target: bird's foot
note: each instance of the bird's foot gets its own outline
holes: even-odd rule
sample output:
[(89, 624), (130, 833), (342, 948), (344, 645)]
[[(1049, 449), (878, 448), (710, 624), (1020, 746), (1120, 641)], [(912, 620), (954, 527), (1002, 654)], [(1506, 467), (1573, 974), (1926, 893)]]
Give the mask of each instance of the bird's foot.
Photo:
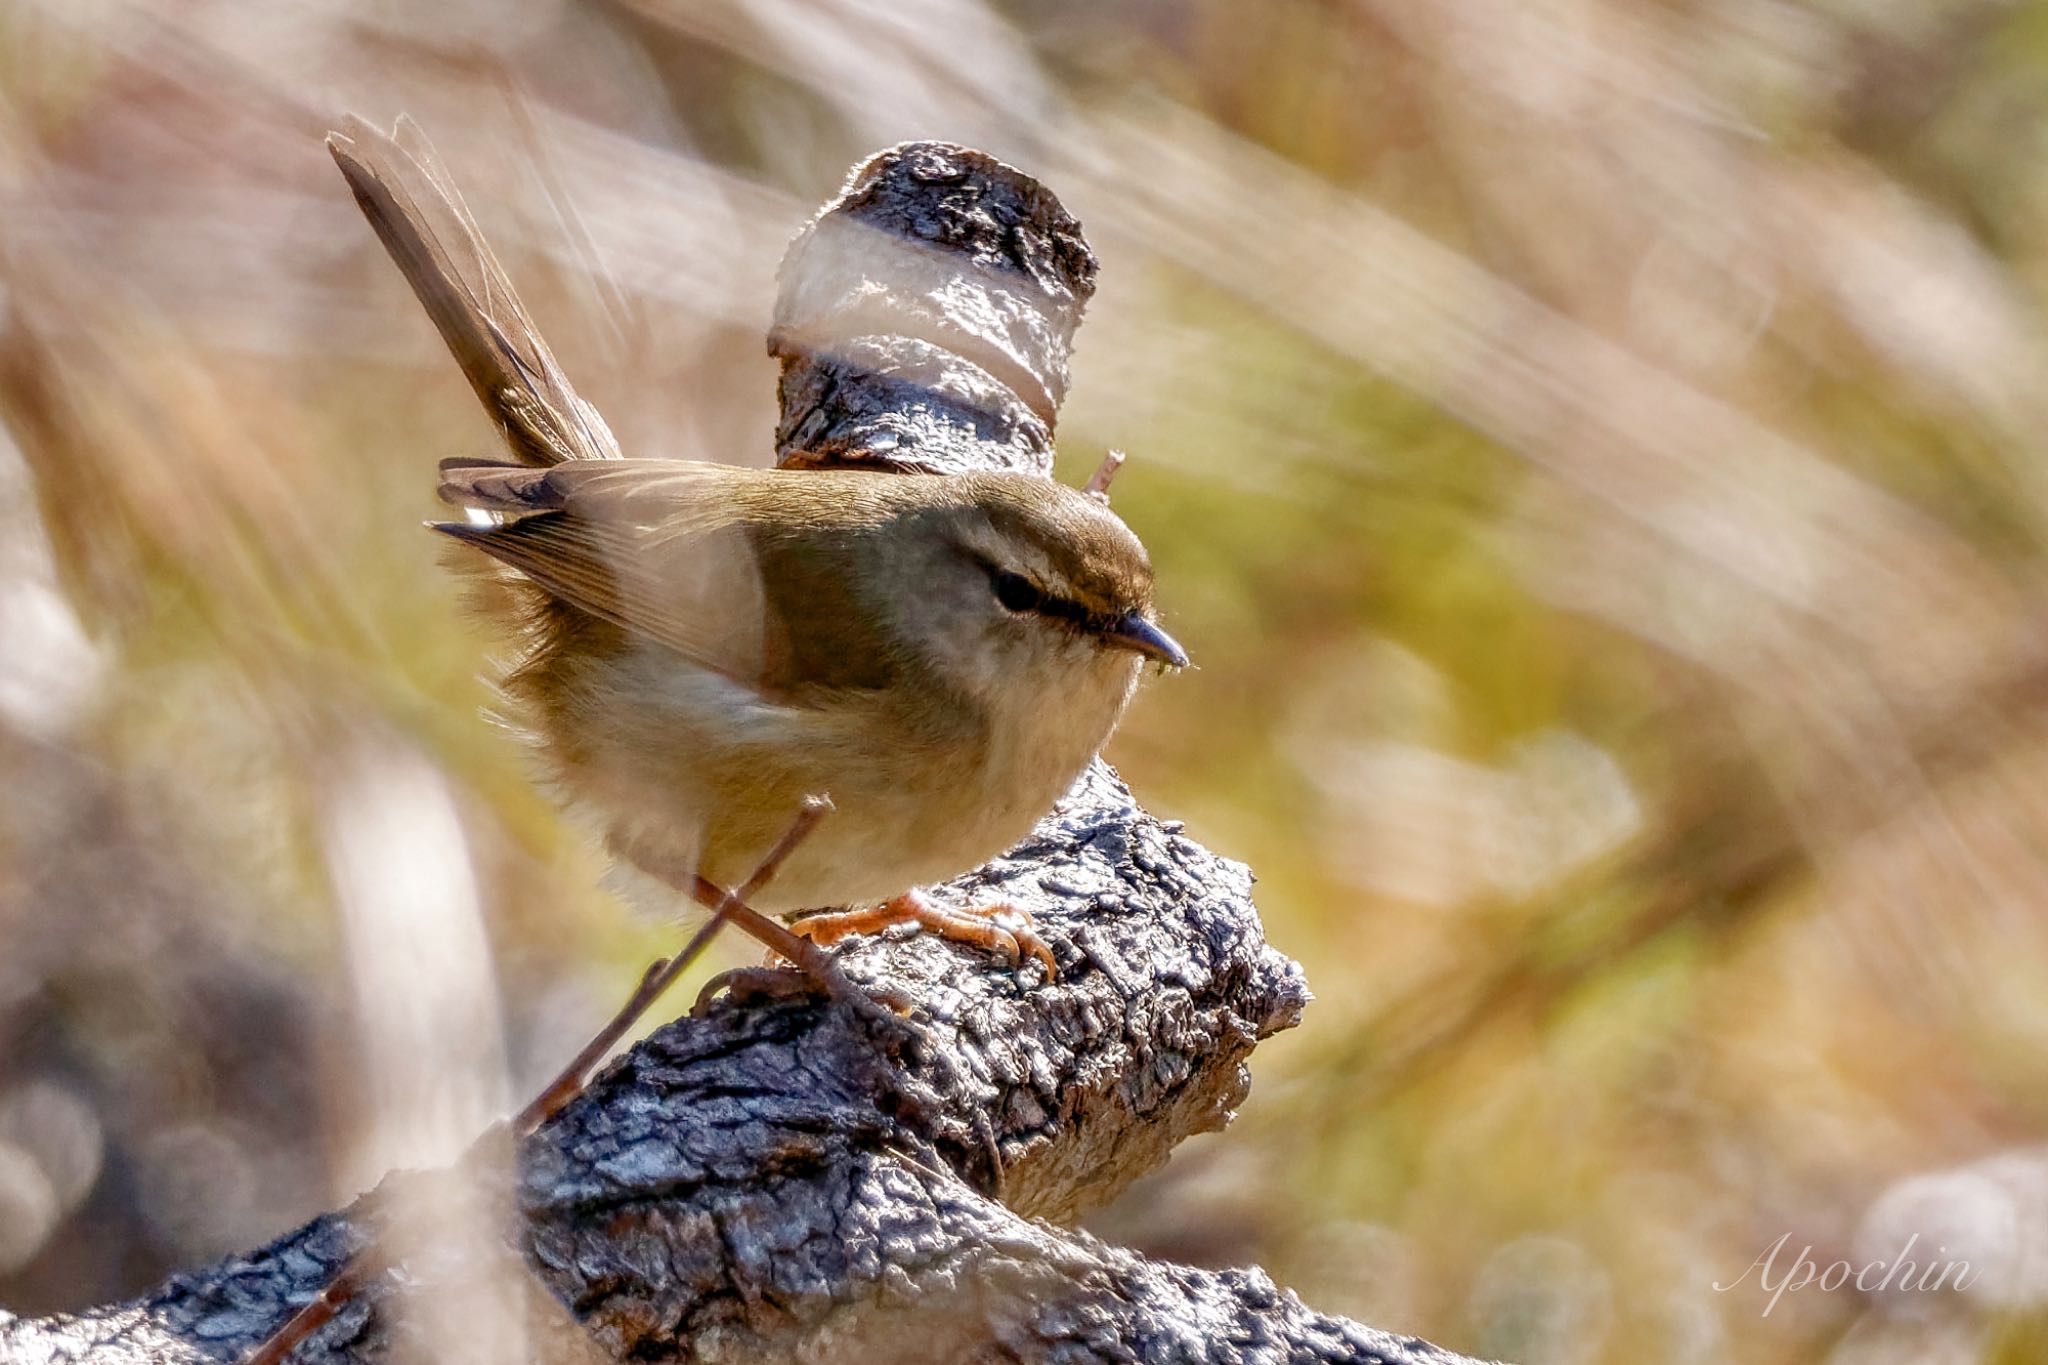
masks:
[(822, 950), (807, 944), (812, 955), (796, 964), (797, 970), (768, 966), (739, 967), (719, 974), (705, 983), (690, 1011), (692, 1018), (702, 1018), (721, 994), (738, 1003), (786, 998), (815, 992), (845, 1006), (867, 1023), (900, 1027), (902, 1019), (912, 1013), (915, 1003), (904, 993), (886, 985), (866, 989), (852, 980)]
[(707, 1015), (720, 996), (742, 1006), (757, 1001), (785, 999), (818, 989), (816, 983), (802, 974), (783, 968), (762, 965), (737, 967), (717, 974), (704, 983), (689, 1012), (692, 1018), (701, 1019)]
[(999, 901), (976, 907), (957, 909), (940, 905), (925, 893), (914, 889), (875, 906), (856, 910), (814, 914), (789, 924), (791, 932), (819, 946), (828, 945), (851, 935), (875, 933), (901, 923), (911, 923), (948, 941), (961, 943), (996, 953), (1015, 966), (1027, 955), (1043, 964), (1049, 981), (1058, 977), (1055, 958), (1048, 944), (1035, 930), (1029, 910), (1012, 903)]

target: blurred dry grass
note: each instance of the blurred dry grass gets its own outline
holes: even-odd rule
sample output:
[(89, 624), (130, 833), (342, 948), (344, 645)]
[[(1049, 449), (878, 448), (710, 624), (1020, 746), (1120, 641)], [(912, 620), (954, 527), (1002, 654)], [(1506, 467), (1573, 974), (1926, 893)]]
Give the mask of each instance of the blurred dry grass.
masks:
[[(633, 451), (751, 462), (769, 456), (773, 371), (760, 346), (780, 247), (858, 155), (912, 135), (977, 143), (1046, 179), (1082, 219), (1105, 265), (1061, 436), (1076, 476), (1111, 442), (1133, 452), (1117, 503), (1155, 550), (1173, 623), (1204, 667), (1149, 689), (1111, 752), (1149, 804), (1259, 869), (1267, 924), (1323, 997), (1298, 1033), (1267, 1046), (1247, 1113), (1098, 1220), (1103, 1231), (1179, 1257), (1264, 1264), (1318, 1305), (1516, 1361), (2032, 1361), (2048, 1346), (2048, 664), (2041, 641), (2048, 475), (2048, 4), (1585, 0), (1269, 0), (1269, 4), (766, 0), (455, 3), (10, 0), (0, 22), (0, 813), (0, 1303), (28, 1312), (94, 1301), (267, 1236), (400, 1161), (433, 1161), (562, 1057), (666, 935), (619, 913), (503, 735), (478, 720), (486, 653), (421, 533), (434, 457), (489, 448), (490, 432), (318, 146), (336, 113), (414, 114), (435, 138), (571, 371)], [(1906, 1294), (1714, 1292), (1784, 1233), (1819, 1259), (1888, 1257), (1912, 1233), (1984, 1272), (1967, 1293)]]

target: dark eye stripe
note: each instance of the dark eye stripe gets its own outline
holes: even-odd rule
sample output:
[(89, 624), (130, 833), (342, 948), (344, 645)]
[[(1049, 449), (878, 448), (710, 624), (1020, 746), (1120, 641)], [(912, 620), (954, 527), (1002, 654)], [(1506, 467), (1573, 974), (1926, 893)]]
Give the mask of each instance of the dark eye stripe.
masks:
[(989, 566), (992, 589), (1000, 605), (1014, 613), (1022, 614), (1027, 612), (1062, 621), (1083, 629), (1095, 628), (1101, 624), (1097, 615), (1078, 603), (1048, 594), (1023, 575)]
[(1094, 623), (1094, 615), (1080, 604), (1064, 599), (1047, 596), (1042, 598), (1035, 610), (1038, 614), (1067, 622), (1076, 626), (1089, 627)]

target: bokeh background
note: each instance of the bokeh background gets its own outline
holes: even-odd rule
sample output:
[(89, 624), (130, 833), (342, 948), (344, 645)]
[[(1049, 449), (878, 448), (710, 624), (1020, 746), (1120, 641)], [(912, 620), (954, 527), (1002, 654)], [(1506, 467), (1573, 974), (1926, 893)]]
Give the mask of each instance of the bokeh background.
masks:
[[(1257, 869), (1265, 923), (1321, 996), (1299, 1029), (1262, 1047), (1244, 1113), (1093, 1221), (1103, 1234), (1201, 1264), (1260, 1263), (1316, 1306), (1519, 1362), (2026, 1362), (2048, 1357), (2048, 231), (2048, 4), (2038, 0), (900, 0), (3, 0), (0, 22), (0, 1306), (38, 1313), (138, 1292), (167, 1271), (258, 1244), (401, 1164), (443, 1160), (563, 1059), (674, 934), (617, 906), (589, 841), (536, 794), (481, 682), (497, 644), (465, 623), (427, 535), (433, 459), (492, 448), (485, 420), (318, 145), (336, 114), (415, 115), (438, 145), (572, 375), (633, 452), (764, 463), (775, 375), (761, 343), (781, 247), (866, 152), (912, 136), (975, 143), (1040, 175), (1081, 219), (1104, 265), (1060, 433), (1068, 478), (1124, 447), (1117, 506), (1155, 550), (1170, 624), (1202, 667), (1149, 685), (1110, 753), (1150, 807)], [(1971, 1263), (1967, 1290), (1767, 1293), (1742, 1272), (1783, 1237), (1779, 1263), (1890, 1260)]]

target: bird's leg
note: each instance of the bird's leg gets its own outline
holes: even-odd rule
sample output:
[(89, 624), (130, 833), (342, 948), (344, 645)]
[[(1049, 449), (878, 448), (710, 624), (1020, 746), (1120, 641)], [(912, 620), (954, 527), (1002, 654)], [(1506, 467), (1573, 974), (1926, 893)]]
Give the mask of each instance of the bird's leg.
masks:
[[(889, 1010), (908, 1014), (912, 1003), (900, 993), (883, 986), (871, 992), (855, 984), (821, 948), (791, 933), (786, 927), (745, 903), (764, 885), (816, 820), (832, 808), (823, 797), (806, 798), (801, 833), (794, 825), (747, 883), (734, 892), (727, 892), (700, 875), (652, 849), (632, 845), (616, 850), (643, 870), (713, 911), (713, 917), (699, 936), (729, 922), (792, 964), (831, 999), (847, 1005), (865, 1017), (886, 1016), (893, 1023)], [(725, 973), (707, 985), (692, 1012), (700, 1011), (717, 991), (734, 980), (734, 973)]]
[(1049, 946), (1035, 931), (1028, 909), (1003, 901), (961, 909), (942, 906), (921, 890), (913, 889), (870, 908), (810, 915), (788, 926), (791, 933), (815, 945), (828, 945), (851, 935), (875, 933), (900, 923), (913, 923), (943, 939), (994, 952), (1016, 965), (1026, 954), (1044, 965), (1048, 980), (1057, 979), (1057, 966)]
[(748, 909), (743, 904), (770, 882), (786, 859), (833, 807), (823, 797), (807, 797), (789, 827), (743, 886), (731, 893), (718, 891), (713, 915), (674, 956), (650, 963), (632, 995), (554, 1080), (513, 1119), (513, 1131), (522, 1136), (531, 1132), (580, 1092), (590, 1072), (601, 1062), (615, 1044), (702, 952), (738, 909)]
[(690, 896), (797, 968), (803, 977), (792, 981), (786, 973), (775, 973), (780, 979), (771, 987), (764, 987), (751, 968), (725, 973), (708, 983), (695, 1008), (699, 1012), (713, 995), (745, 978), (751, 979), (755, 994), (794, 992), (781, 988), (809, 984), (864, 1016), (909, 1012), (911, 1004), (907, 997), (885, 986), (870, 991), (854, 983), (822, 948), (792, 933), (787, 927), (729, 895), (704, 878), (691, 874), (687, 881), (679, 878), (669, 883)]
[[(780, 923), (736, 901), (725, 911), (729, 922), (767, 946), (772, 953), (795, 966), (802, 975), (797, 979), (779, 970), (743, 967), (720, 975), (707, 984), (692, 1011), (699, 1014), (718, 992), (746, 985), (745, 995), (788, 995), (807, 984), (822, 990), (826, 995), (865, 1016), (887, 1015), (889, 1009), (905, 1015), (913, 1008), (909, 998), (887, 986), (868, 990), (853, 982), (823, 948), (799, 936)], [(697, 877), (697, 886), (688, 893), (705, 905), (715, 905), (724, 895), (709, 882)]]

